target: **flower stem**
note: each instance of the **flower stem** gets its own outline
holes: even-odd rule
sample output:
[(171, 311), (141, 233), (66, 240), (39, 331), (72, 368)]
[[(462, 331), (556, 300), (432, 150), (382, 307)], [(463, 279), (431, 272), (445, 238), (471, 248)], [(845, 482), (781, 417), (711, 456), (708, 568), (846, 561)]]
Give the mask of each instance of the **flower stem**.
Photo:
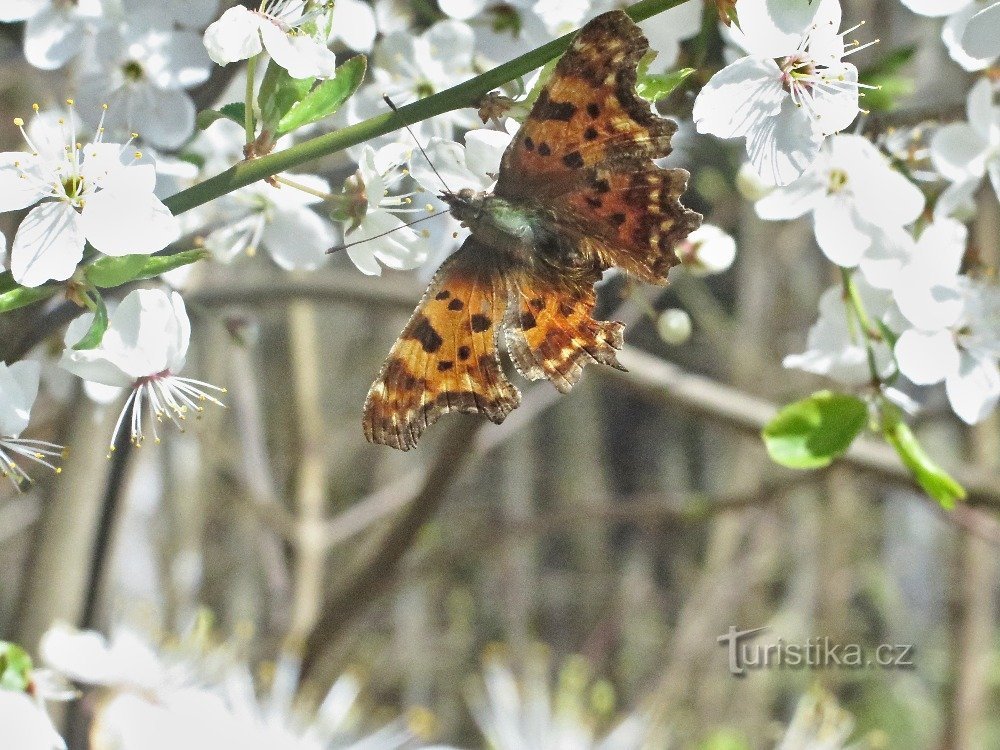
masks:
[[(280, 152), (236, 164), (231, 168), (165, 200), (167, 207), (176, 215), (195, 208), (228, 193), (291, 168), (328, 155), (418, 122), (459, 108), (476, 106), (487, 93), (540, 67), (566, 50), (574, 36), (574, 31), (456, 86), (398, 108), (395, 112), (386, 112), (354, 125), (311, 139)], [(642, 0), (625, 9), (633, 20), (641, 21), (690, 0)], [(246, 117), (252, 118), (249, 93)], [(252, 87), (252, 72), (248, 70), (248, 87)]]
[(257, 61), (257, 55), (248, 58), (246, 73), (246, 82), (244, 112), (244, 120), (246, 140), (246, 144), (252, 144), (255, 139), (255, 128), (253, 104), (254, 96), (254, 91), (255, 73)]
[(881, 391), (882, 379), (878, 369), (877, 362), (872, 342), (872, 336), (877, 329), (874, 325), (866, 309), (855, 282), (853, 270), (840, 267), (840, 271), (843, 285), (847, 298), (844, 303), (848, 305), (850, 315), (854, 316), (861, 330), (861, 336), (863, 337), (872, 385)]

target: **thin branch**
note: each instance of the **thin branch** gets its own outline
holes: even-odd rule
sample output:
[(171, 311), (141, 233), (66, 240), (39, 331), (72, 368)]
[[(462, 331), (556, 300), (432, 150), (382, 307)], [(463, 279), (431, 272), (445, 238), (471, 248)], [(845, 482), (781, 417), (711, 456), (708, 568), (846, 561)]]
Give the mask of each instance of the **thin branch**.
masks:
[(386, 534), (377, 548), (358, 568), (356, 572), (345, 577), (349, 583), (324, 602), (320, 616), (305, 643), (303, 655), (303, 679), (307, 679), (317, 664), (332, 636), (338, 632), (371, 602), (391, 586), (395, 573), (404, 555), (410, 548), (420, 530), (443, 503), (450, 488), (472, 454), (468, 447), (483, 425), (483, 421), (465, 416), (455, 419), (445, 430), (423, 484), (402, 516)]

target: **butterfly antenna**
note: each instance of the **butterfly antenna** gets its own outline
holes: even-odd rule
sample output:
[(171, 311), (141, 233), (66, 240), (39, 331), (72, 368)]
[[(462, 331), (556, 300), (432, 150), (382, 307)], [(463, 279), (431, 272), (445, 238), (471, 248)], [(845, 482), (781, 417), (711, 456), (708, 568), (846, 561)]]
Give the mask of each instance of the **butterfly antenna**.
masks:
[[(433, 171), (444, 187), (447, 193), (453, 193), (433, 163), (430, 159), (424, 148), (411, 129), (409, 125), (404, 123), (404, 126)], [(383, 94), (383, 98), (386, 103), (394, 113), (399, 114), (398, 109), (387, 94)]]
[(401, 228), (408, 227), (433, 218), (444, 215), (449, 213), (449, 210), (443, 210), (415, 220), (394, 228), (364, 239), (355, 241), (332, 247), (326, 250), (327, 254), (338, 252), (365, 242), (383, 237), (396, 231)]

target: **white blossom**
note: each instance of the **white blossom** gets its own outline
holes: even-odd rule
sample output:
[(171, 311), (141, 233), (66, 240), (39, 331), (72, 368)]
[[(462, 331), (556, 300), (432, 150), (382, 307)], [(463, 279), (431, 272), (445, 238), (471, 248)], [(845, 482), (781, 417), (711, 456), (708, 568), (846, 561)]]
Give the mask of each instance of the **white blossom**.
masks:
[(693, 231), (675, 247), (675, 251), (686, 270), (697, 276), (705, 276), (724, 272), (730, 268), (736, 257), (736, 243), (733, 237), (717, 226), (703, 223), (699, 228)]
[(37, 396), (40, 374), (40, 362), (28, 360), (14, 363), (10, 365), (0, 362), (0, 475), (9, 478), (19, 488), (31, 479), (15, 461), (15, 457), (25, 458), (46, 466), (55, 471), (60, 471), (50, 462), (63, 454), (62, 447), (46, 441), (19, 438), (29, 423), (31, 409)]
[[(754, 204), (758, 215), (765, 220), (793, 219), (811, 212), (817, 244), (831, 261), (843, 267), (852, 267), (862, 263), (864, 271), (866, 255), (878, 256), (893, 239), (884, 235), (912, 223), (923, 210), (925, 200), (920, 190), (890, 166), (885, 157), (864, 137), (853, 135), (836, 135), (828, 140), (808, 171), (792, 183), (775, 189)], [(872, 250), (873, 243), (879, 243), (877, 251)]]
[(662, 312), (657, 319), (657, 330), (662, 340), (671, 345), (681, 345), (689, 340), (693, 331), (693, 324), (689, 315), (685, 310), (677, 308), (670, 308)]
[(36, 205), (22, 222), (12, 242), (10, 264), (14, 279), (24, 286), (36, 287), (50, 280), (65, 280), (72, 275), (82, 257), (85, 241), (106, 255), (150, 254), (164, 248), (180, 236), (177, 221), (162, 202), (154, 196), (155, 167), (148, 163), (138, 163), (141, 155), (128, 144), (103, 143), (103, 130), (99, 127), (93, 142), (82, 145), (77, 141), (76, 118), (71, 116), (57, 120), (62, 137), (43, 137), (36, 142), (23, 128), (23, 120), (17, 119), (31, 152), (9, 152), (0, 154), (0, 211), (16, 211)]
[(1000, 1), (994, 3), (979, 11), (971, 18), (961, 39), (962, 46), (971, 57), (979, 59), (996, 59), (1000, 54)]
[[(389, 95), (396, 105), (404, 105), (451, 87), (474, 75), (474, 52), (475, 34), (467, 23), (448, 19), (436, 23), (419, 35), (409, 30), (391, 32), (377, 42), (370, 63), (370, 82), (359, 90), (338, 113), (340, 122), (353, 124), (388, 111), (382, 95)], [(411, 130), (422, 144), (432, 136), (451, 137), (455, 127), (472, 127), (479, 121), (473, 110), (458, 109), (412, 125)], [(376, 148), (396, 140), (395, 133), (370, 142)], [(353, 159), (360, 159), (361, 147), (347, 150)]]
[(70, 3), (63, 0), (5, 0), (0, 5), (0, 22), (26, 21), (24, 36), (24, 57), (31, 65), (44, 70), (52, 70), (62, 67), (80, 52), (87, 35), (101, 19), (102, 13), (101, 0), (76, 0)]
[[(749, 53), (717, 72), (701, 91), (695, 103), (693, 115), (698, 131), (724, 138), (745, 138), (747, 154), (758, 175), (771, 183), (784, 186), (799, 177), (816, 160), (823, 138), (848, 126), (859, 113), (857, 69), (842, 58), (866, 46), (854, 43), (845, 54), (844, 35), (854, 30), (837, 33), (841, 19), (840, 0), (825, 0), (809, 5), (772, 4), (764, 0), (743, 0), (740, 6), (741, 31), (733, 32), (733, 38)], [(788, 14), (774, 16), (771, 11), (788, 7)]]
[[(627, 716), (603, 737), (596, 737), (593, 722), (579, 696), (568, 694), (553, 695), (548, 679), (547, 664), (541, 659), (529, 663), (524, 680), (519, 682), (510, 668), (496, 657), (490, 657), (485, 664), (482, 677), (483, 689), (470, 691), (469, 702), (473, 717), (490, 746), (496, 750), (551, 750), (555, 748), (572, 748), (576, 750), (633, 750), (658, 745), (651, 743), (649, 721), (638, 715)], [(579, 662), (568, 664), (566, 668), (581, 671)]]
[[(446, 186), (451, 192), (467, 188), (477, 192), (490, 190), (495, 182), (501, 159), (516, 130), (516, 123), (510, 119), (506, 122), (509, 132), (481, 128), (467, 132), (463, 144), (433, 137), (425, 149), (437, 172), (432, 169), (422, 153), (414, 153), (411, 162), (412, 176), (429, 194), (428, 202), (435, 211), (448, 208), (437, 196)], [(470, 231), (449, 215), (429, 222), (431, 235), (428, 243), (434, 254), (428, 259), (428, 266), (435, 267), (467, 238)]]
[(938, 129), (931, 142), (931, 156), (933, 164), (943, 177), (953, 183), (942, 197), (949, 207), (962, 201), (956, 199), (955, 194), (971, 194), (980, 184), (984, 175), (988, 175), (996, 194), (1000, 197), (1000, 105), (994, 104), (994, 95), (1000, 87), (984, 77), (973, 86), (967, 97), (967, 121), (947, 124)]
[[(837, 285), (827, 290), (820, 298), (818, 319), (808, 332), (806, 349), (803, 353), (785, 356), (783, 366), (828, 377), (851, 387), (866, 385), (872, 380), (866, 347), (865, 332), (861, 330), (842, 286)], [(853, 282), (867, 313), (872, 320), (890, 324), (897, 320), (899, 315), (890, 292), (870, 286), (862, 277), (856, 277)], [(877, 374), (885, 379), (893, 372), (892, 352), (884, 342), (871, 341)]]
[(328, 261), (327, 250), (339, 241), (340, 235), (331, 221), (313, 210), (330, 192), (329, 184), (319, 177), (303, 174), (278, 175), (279, 188), (264, 182), (255, 183), (228, 195), (224, 201), (230, 215), (222, 227), (211, 232), (206, 239), (205, 246), (217, 260), (227, 262), (240, 253), (255, 254), (259, 248), (264, 247), (276, 263), (285, 270), (314, 270)]
[(419, 267), (427, 261), (428, 248), (422, 234), (405, 225), (399, 214), (411, 217), (421, 213), (428, 214), (427, 205), (434, 211), (434, 206), (421, 199), (420, 193), (414, 192), (389, 194), (391, 189), (408, 174), (402, 168), (408, 161), (410, 148), (399, 144), (389, 144), (376, 151), (369, 145), (364, 146), (357, 173), (345, 183), (344, 194), (347, 201), (348, 226), (345, 232), (346, 251), (352, 262), (366, 275), (381, 275), (381, 264), (396, 270), (406, 270)]
[(130, 292), (110, 317), (108, 327), (99, 346), (92, 349), (68, 348), (83, 336), (90, 327), (90, 315), (81, 316), (68, 327), (66, 338), (68, 347), (63, 353), (60, 365), (82, 378), (106, 385), (127, 388), (130, 392), (114, 429), (111, 441), (112, 450), (126, 415), (131, 414), (129, 435), (133, 444), (140, 445), (145, 439), (143, 420), (147, 405), (155, 421), (148, 420), (155, 441), (160, 442), (155, 423), (167, 419), (180, 429), (188, 416), (200, 416), (205, 401), (223, 405), (209, 391), (224, 392), (222, 388), (178, 375), (184, 366), (190, 338), (190, 325), (182, 298), (175, 292), (169, 295), (161, 290), (149, 289)]
[(230, 8), (216, 21), (207, 28), (204, 35), (204, 46), (212, 60), (222, 65), (250, 58), (266, 50), (274, 62), (286, 70), (294, 78), (329, 78), (335, 73), (336, 55), (326, 47), (327, 35), (317, 28), (333, 8), (334, 3), (316, 3), (314, 9), (304, 0), (262, 0), (257, 11), (252, 11), (239, 5)]
[(104, 27), (98, 34), (92, 51), (83, 62), (78, 88), (82, 114), (93, 122), (101, 113), (100, 104), (110, 105), (106, 127), (112, 132), (136, 132), (146, 141), (163, 149), (177, 149), (190, 137), (194, 129), (195, 105), (186, 91), (207, 81), (212, 65), (196, 32), (188, 29), (138, 24), (131, 19)]
[[(903, 4), (918, 14), (935, 17), (946, 16), (942, 29), (942, 39), (952, 59), (968, 71), (982, 70), (990, 66), (998, 54), (996, 36), (990, 37), (990, 31), (998, 29), (995, 0), (902, 0)], [(984, 10), (992, 10), (991, 13), (980, 15)]]
[(931, 385), (944, 381), (949, 402), (957, 415), (964, 421), (971, 424), (980, 421), (992, 411), (1000, 398), (1000, 290), (996, 285), (973, 280), (959, 272), (966, 245), (967, 233), (964, 226), (951, 220), (940, 219), (924, 229), (908, 262), (899, 274), (893, 295), (908, 326), (900, 335), (895, 345), (895, 356), (901, 373), (917, 385)]
[(67, 744), (56, 731), (51, 720), (43, 707), (26, 694), (0, 688), (0, 726), (5, 746), (19, 750), (65, 750)]

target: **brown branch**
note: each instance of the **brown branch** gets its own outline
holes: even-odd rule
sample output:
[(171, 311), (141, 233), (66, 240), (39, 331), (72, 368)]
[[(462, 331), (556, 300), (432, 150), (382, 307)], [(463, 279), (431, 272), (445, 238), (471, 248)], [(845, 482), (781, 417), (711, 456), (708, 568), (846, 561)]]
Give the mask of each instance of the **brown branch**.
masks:
[(456, 478), (472, 454), (468, 447), (483, 425), (482, 421), (467, 417), (455, 418), (445, 429), (423, 483), (407, 509), (385, 535), (376, 549), (355, 571), (344, 577), (349, 583), (326, 600), (314, 627), (305, 642), (303, 653), (303, 679), (308, 678), (317, 664), (331, 638), (391, 585), (396, 571), (403, 557), (412, 545), (419, 531), (443, 503)]

